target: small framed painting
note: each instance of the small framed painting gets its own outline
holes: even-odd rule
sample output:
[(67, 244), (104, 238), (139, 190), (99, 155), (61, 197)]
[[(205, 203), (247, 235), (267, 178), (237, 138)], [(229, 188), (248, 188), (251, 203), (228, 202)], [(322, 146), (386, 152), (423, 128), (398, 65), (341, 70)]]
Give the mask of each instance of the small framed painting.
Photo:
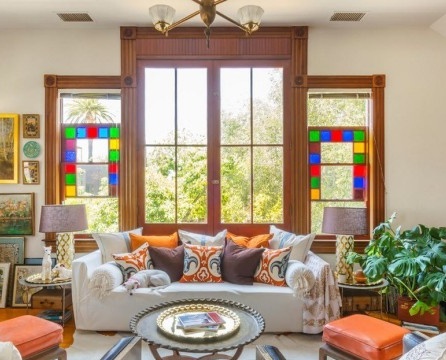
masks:
[(23, 184), (28, 185), (35, 185), (40, 184), (40, 176), (39, 161), (30, 161), (24, 160), (26, 161), (22, 161), (22, 174)]
[(23, 120), (23, 138), (39, 138), (40, 136), (40, 115), (36, 114), (23, 114), (22, 118)]
[(17, 184), (19, 177), (19, 114), (8, 114), (4, 113), (0, 115), (0, 184)]
[(29, 287), (25, 286), (20, 283), (21, 280), (25, 280), (31, 275), (39, 273), (43, 270), (41, 265), (15, 265), (14, 272), (14, 282), (12, 302), (12, 307), (25, 307), (30, 306), (31, 296), (38, 291), (42, 290), (42, 287)]
[(0, 263), (0, 308), (6, 308), (7, 292), (8, 288), (9, 278), (10, 263)]
[(0, 237), (0, 263), (9, 263), (11, 266), (11, 270), (9, 271), (9, 275), (7, 295), (7, 305), (9, 306), (12, 301), (12, 295), (14, 276), (12, 269), (17, 264), (24, 264), (24, 237)]
[(0, 193), (0, 235), (34, 235), (34, 193)]

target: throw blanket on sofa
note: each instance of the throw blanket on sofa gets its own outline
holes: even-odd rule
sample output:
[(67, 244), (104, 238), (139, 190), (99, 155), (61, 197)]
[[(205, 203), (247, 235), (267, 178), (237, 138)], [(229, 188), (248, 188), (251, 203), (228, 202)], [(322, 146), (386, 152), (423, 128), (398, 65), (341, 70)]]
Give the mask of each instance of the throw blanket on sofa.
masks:
[(320, 258), (310, 251), (307, 256), (305, 263), (315, 274), (316, 280), (315, 284), (311, 290), (309, 296), (305, 296), (303, 319), (303, 333), (316, 334), (322, 332), (324, 325), (333, 320), (340, 318), (340, 308), (342, 304), (339, 288), (337, 287), (333, 272), (328, 263), (321, 267), (320, 264)]

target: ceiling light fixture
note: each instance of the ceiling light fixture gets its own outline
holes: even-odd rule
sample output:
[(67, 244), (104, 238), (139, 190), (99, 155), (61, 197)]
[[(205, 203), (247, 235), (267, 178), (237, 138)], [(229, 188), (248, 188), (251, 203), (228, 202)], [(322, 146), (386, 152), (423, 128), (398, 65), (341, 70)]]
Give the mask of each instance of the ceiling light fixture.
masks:
[(175, 9), (167, 5), (155, 5), (149, 8), (149, 12), (153, 22), (155, 29), (167, 36), (169, 31), (175, 28), (179, 25), (200, 14), (201, 19), (206, 26), (204, 31), (206, 38), (208, 48), (211, 31), (210, 27), (217, 15), (227, 20), (242, 30), (248, 35), (250, 35), (259, 29), (260, 21), (264, 11), (260, 6), (248, 5), (241, 8), (238, 11), (239, 22), (238, 22), (216, 10), (216, 6), (226, 1), (227, 0), (191, 0), (199, 5), (199, 10), (198, 10), (175, 22), (173, 22), (175, 13)]

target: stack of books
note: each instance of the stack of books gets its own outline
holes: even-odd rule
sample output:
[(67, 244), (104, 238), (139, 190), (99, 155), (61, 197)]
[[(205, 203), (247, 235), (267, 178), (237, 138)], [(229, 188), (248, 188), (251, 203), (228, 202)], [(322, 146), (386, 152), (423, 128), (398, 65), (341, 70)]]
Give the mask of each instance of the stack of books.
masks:
[(198, 313), (186, 313), (177, 315), (177, 328), (184, 329), (182, 330), (186, 332), (195, 331), (217, 331), (226, 321), (216, 312), (200, 312)]
[(55, 310), (49, 309), (41, 312), (37, 315), (38, 317), (51, 321), (61, 324), (67, 322), (71, 317), (73, 313), (71, 308), (66, 310), (64, 315), (64, 319), (62, 319), (63, 312), (60, 310)]
[(415, 323), (411, 322), (403, 321), (402, 322), (401, 326), (410, 330), (415, 331), (419, 331), (424, 333), (433, 334), (439, 334), (440, 332), (439, 328), (435, 326)]

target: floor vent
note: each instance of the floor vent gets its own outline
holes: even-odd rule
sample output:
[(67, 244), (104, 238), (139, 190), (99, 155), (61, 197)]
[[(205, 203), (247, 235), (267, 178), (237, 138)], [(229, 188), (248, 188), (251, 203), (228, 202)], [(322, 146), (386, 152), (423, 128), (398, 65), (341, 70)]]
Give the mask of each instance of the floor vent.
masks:
[(331, 16), (330, 21), (359, 21), (364, 17), (365, 13), (357, 12), (336, 12)]
[(86, 13), (58, 13), (57, 15), (59, 16), (62, 21), (67, 22), (93, 22), (93, 19)]

